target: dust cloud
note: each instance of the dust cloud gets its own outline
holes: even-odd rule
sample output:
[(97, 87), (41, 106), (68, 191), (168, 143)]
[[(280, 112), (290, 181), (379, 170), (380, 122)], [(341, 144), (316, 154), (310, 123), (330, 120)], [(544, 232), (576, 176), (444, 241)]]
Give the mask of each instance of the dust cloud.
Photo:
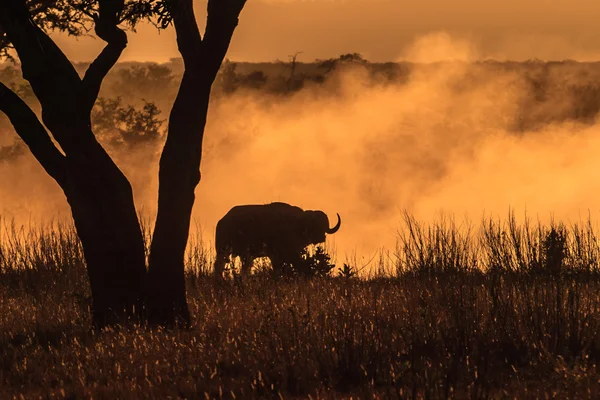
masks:
[[(543, 107), (530, 107), (535, 94), (526, 74), (519, 68), (495, 67), (469, 62), (479, 57), (476, 44), (441, 32), (421, 37), (403, 51), (400, 59), (416, 62), (406, 82), (384, 80), (358, 65), (339, 68), (322, 85), (308, 85), (293, 95), (281, 96), (255, 91), (242, 91), (215, 100), (211, 108), (205, 139), (201, 182), (197, 190), (194, 218), (209, 243), (217, 220), (234, 205), (283, 201), (308, 209), (323, 209), (334, 224), (336, 211), (342, 216), (342, 229), (331, 238), (339, 260), (354, 254), (367, 257), (382, 247), (393, 249), (404, 209), (423, 221), (433, 221), (442, 213), (478, 223), (484, 214), (503, 218), (512, 207), (518, 215), (527, 211), (532, 218), (574, 220), (588, 216), (598, 219), (600, 127), (595, 120), (580, 122), (570, 119), (554, 119), (572, 105), (569, 96), (549, 92)], [(4, 218), (45, 218), (70, 215), (60, 190), (29, 155), (11, 163), (0, 163), (0, 211)], [(140, 211), (148, 217), (155, 213), (158, 150), (140, 149), (130, 153), (112, 153), (132, 181)]]

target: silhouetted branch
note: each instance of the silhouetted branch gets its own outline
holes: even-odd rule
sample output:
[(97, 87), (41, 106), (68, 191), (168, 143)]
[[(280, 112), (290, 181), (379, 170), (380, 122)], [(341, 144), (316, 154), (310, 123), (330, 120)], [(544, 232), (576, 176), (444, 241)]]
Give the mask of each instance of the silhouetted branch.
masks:
[(234, 31), (238, 24), (239, 16), (247, 0), (209, 0), (208, 5), (208, 12), (207, 23), (204, 38), (203, 59), (203, 63), (210, 77), (214, 79), (217, 74), (223, 60), (228, 49)]
[(178, 48), (181, 54), (185, 64), (191, 66), (199, 58), (202, 44), (202, 38), (195, 18), (193, 6), (193, 0), (168, 0), (166, 3), (176, 31), (177, 42)]
[(239, 15), (245, 4), (246, 0), (209, 0), (207, 23), (203, 41), (194, 15), (193, 0), (168, 0), (166, 3), (176, 31), (178, 48), (187, 67), (202, 70), (208, 74), (209, 80), (213, 80), (217, 73), (228, 48), (234, 31), (237, 26)]
[(16, 94), (2, 83), (0, 81), (0, 110), (6, 114), (11, 122), (16, 132), (30, 149), (33, 154), (47, 172), (61, 185), (65, 181), (66, 159), (61, 152), (57, 149), (46, 130), (30, 107)]
[(34, 93), (42, 106), (42, 118), (45, 125), (67, 155), (79, 155), (83, 157), (90, 157), (96, 150), (98, 146), (89, 126), (89, 116), (73, 111), (82, 109), (82, 81), (69, 59), (56, 44), (34, 21), (26, 8), (13, 6), (19, 0), (7, 0), (6, 2), (0, 1), (0, 23), (5, 30), (8, 38), (14, 46), (19, 57), (24, 78), (29, 81)]
[(99, 93), (102, 82), (108, 73), (117, 62), (127, 45), (127, 36), (125, 32), (117, 26), (119, 22), (120, 15), (123, 10), (124, 4), (124, 0), (99, 0), (99, 14), (94, 16), (95, 24), (95, 31), (98, 36), (107, 43), (107, 44), (100, 54), (88, 68), (83, 80), (83, 100), (85, 109), (87, 112), (91, 111)]
[(72, 86), (79, 85), (81, 80), (69, 60), (48, 35), (41, 30), (34, 22), (23, 0), (6, 0), (0, 2), (0, 24), (17, 52), (22, 66), (23, 75), (30, 83), (36, 95), (43, 105), (50, 95), (55, 101), (57, 87)]

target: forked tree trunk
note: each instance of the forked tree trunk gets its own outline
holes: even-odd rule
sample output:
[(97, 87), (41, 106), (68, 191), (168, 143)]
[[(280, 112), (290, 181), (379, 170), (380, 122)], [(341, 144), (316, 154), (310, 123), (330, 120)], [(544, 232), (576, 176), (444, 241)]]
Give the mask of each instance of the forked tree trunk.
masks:
[(92, 295), (92, 319), (95, 326), (101, 327), (127, 321), (142, 322), (145, 317), (144, 310), (146, 275), (145, 257), (143, 238), (135, 208), (130, 184), (120, 171), (95, 165), (82, 166), (78, 163), (68, 167), (70, 180), (63, 188), (72, 211), (74, 222), (84, 250)]
[(194, 191), (200, 180), (200, 168), (204, 130), (207, 117), (211, 88), (228, 48), (245, 0), (209, 0), (207, 24), (204, 39), (200, 35), (194, 14), (192, 0), (178, 0), (173, 2), (170, 10), (176, 30), (178, 47), (184, 61), (185, 68), (178, 94), (170, 115), (168, 135), (160, 160), (158, 213), (151, 247), (149, 265), (149, 287), (152, 295), (149, 299), (150, 320), (154, 323), (185, 326), (190, 324), (190, 316), (186, 300), (184, 261), (184, 255), (189, 233), (190, 220), (195, 197)]
[(191, 322), (186, 300), (184, 262), (185, 250), (189, 234), (190, 221), (195, 198), (194, 191), (200, 180), (199, 170), (202, 148), (202, 136), (206, 120), (210, 90), (210, 83), (201, 81), (184, 73), (179, 93), (173, 107), (169, 124), (169, 134), (160, 160), (158, 212), (154, 234), (150, 252), (150, 292), (154, 294), (149, 300), (150, 317), (152, 322), (160, 324), (173, 323), (185, 326)]

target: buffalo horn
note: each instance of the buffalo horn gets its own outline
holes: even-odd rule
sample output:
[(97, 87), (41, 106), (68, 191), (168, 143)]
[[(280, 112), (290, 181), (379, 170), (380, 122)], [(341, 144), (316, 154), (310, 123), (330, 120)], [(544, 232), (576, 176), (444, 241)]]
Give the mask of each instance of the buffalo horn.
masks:
[(326, 233), (328, 234), (332, 234), (336, 233), (339, 229), (341, 224), (341, 218), (339, 214), (337, 214), (338, 220), (337, 224), (332, 228), (327, 230)]

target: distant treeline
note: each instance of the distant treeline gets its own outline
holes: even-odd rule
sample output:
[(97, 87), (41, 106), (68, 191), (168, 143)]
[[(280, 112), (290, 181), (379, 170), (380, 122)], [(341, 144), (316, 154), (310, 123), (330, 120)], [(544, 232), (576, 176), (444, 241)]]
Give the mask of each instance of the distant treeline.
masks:
[[(361, 71), (361, 77), (372, 84), (401, 86), (408, 84), (418, 73), (420, 78), (453, 70), (457, 65), (466, 67), (451, 78), (452, 92), (473, 91), (501, 77), (513, 77), (508, 81), (519, 86), (518, 111), (511, 130), (515, 133), (533, 131), (549, 124), (572, 121), (587, 124), (593, 124), (600, 110), (600, 62), (579, 62), (570, 60), (551, 62), (536, 60), (518, 62), (489, 60), (470, 63), (444, 62), (421, 64), (406, 62), (373, 63), (366, 60), (359, 54), (353, 53), (329, 59), (310, 62), (299, 62), (294, 56), (290, 60), (264, 63), (236, 62), (225, 60), (213, 88), (213, 102), (241, 93), (259, 93), (272, 96), (287, 96), (307, 88), (313, 88), (325, 95), (334, 94), (343, 81), (337, 80), (345, 71), (355, 69)], [(160, 142), (166, 118), (160, 111), (169, 109), (176, 95), (183, 66), (181, 59), (172, 59), (166, 63), (123, 62), (116, 65), (104, 82), (93, 116), (94, 129), (104, 143), (128, 146), (155, 141)], [(0, 80), (18, 93), (34, 110), (39, 111), (39, 107), (28, 83), (22, 79), (18, 66), (9, 63), (0, 66)], [(20, 156), (22, 146), (16, 137), (7, 143), (7, 133), (13, 131), (4, 115), (0, 115), (0, 161)], [(82, 76), (90, 63), (76, 63), (75, 67)]]

